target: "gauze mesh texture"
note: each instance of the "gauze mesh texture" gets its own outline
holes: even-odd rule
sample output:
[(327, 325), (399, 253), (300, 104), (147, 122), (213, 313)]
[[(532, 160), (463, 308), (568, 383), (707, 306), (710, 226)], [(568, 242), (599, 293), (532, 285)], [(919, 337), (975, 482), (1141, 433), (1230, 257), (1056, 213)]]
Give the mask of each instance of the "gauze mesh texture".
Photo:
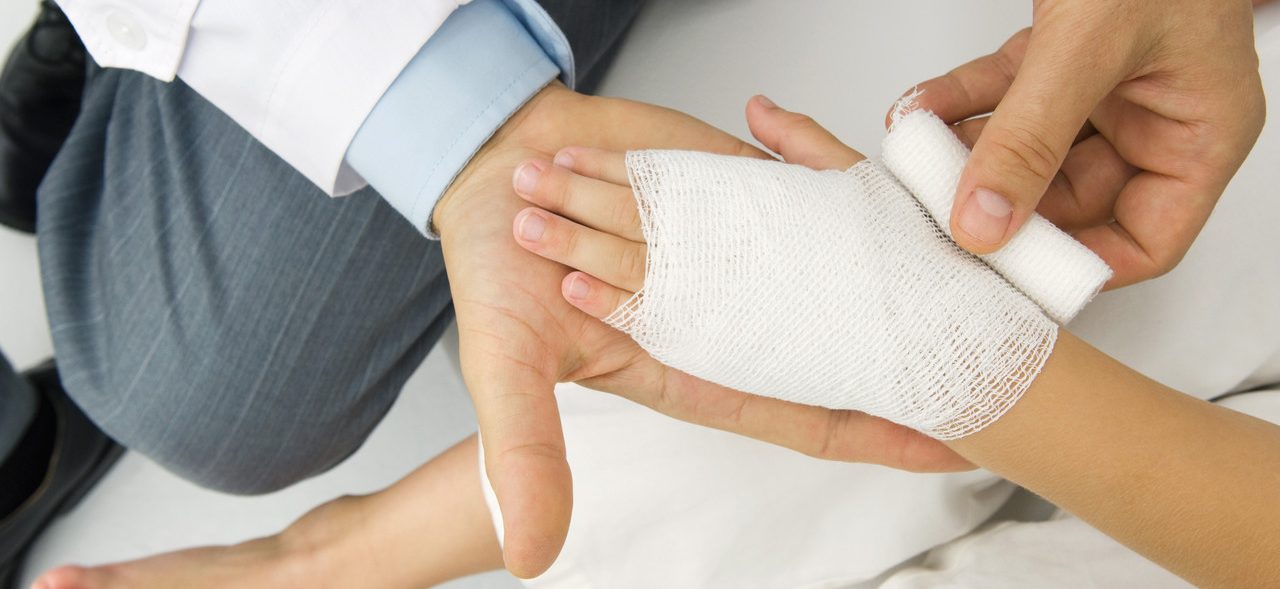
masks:
[(957, 247), (916, 199), (878, 162), (867, 160), (844, 172), (818, 171), (776, 162), (679, 151), (638, 151), (626, 157), (648, 247), (644, 288), (605, 321), (630, 335), (657, 360), (698, 377), (741, 391), (812, 405), (868, 412), (942, 439), (960, 438), (992, 423), (1015, 403), (1041, 368), (1056, 338), (1057, 325), (1032, 301), (982, 261)]

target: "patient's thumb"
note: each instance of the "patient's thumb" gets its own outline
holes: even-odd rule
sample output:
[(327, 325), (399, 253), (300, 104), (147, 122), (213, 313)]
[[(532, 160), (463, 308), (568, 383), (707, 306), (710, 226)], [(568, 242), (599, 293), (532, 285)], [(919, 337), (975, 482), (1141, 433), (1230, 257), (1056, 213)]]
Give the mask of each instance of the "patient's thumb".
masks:
[(749, 100), (746, 111), (747, 122), (753, 136), (768, 149), (778, 154), (787, 162), (821, 170), (832, 169), (843, 170), (864, 159), (863, 155), (845, 145), (809, 116), (785, 110), (763, 95), (758, 95)]

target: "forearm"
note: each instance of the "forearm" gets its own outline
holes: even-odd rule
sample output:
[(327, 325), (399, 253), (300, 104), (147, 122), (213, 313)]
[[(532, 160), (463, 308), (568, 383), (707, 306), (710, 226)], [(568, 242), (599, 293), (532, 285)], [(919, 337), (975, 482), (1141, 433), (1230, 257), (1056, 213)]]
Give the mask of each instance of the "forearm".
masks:
[(1019, 403), (994, 425), (950, 444), (965, 457), (1036, 492), (1170, 570), (1201, 586), (1259, 586), (1280, 576), (1280, 511), (1274, 508), (1280, 504), (1280, 427), (1180, 394), (1138, 374), (1064, 331), (1042, 372)]

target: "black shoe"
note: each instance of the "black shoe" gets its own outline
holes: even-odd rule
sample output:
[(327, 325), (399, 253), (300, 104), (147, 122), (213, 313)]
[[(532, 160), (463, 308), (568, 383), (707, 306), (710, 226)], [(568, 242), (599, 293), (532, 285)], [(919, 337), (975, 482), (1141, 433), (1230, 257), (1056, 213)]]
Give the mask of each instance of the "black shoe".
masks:
[[(27, 377), (37, 389), (42, 400), (41, 410), (18, 448), (47, 429), (52, 446), (43, 456), (48, 456), (42, 478), (32, 494), (8, 514), (0, 514), (0, 589), (13, 587), (26, 552), (46, 527), (58, 516), (72, 509), (110, 469), (124, 450), (95, 426), (67, 396), (60, 383), (55, 366), (52, 361), (28, 372)], [(13, 461), (17, 453), (7, 459)]]
[(36, 215), (36, 190), (68, 135), (79, 112), (86, 74), (84, 47), (65, 15), (51, 0), (42, 0), (40, 13), (31, 29), (14, 46), (0, 76), (0, 224), (29, 233), (34, 232)]

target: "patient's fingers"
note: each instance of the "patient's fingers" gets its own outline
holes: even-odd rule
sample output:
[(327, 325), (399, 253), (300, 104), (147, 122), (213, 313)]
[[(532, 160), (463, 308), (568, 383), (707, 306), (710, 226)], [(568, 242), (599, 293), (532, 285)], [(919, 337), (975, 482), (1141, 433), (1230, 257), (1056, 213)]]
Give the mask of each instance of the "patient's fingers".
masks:
[(624, 186), (629, 186), (629, 178), (625, 162), (625, 153), (621, 152), (582, 147), (567, 147), (560, 150), (554, 158), (555, 165), (568, 169), (577, 174)]
[(747, 105), (747, 120), (753, 136), (769, 149), (780, 155), (786, 162), (805, 166), (818, 170), (832, 169), (843, 170), (864, 159), (863, 155), (842, 143), (838, 139), (808, 116), (788, 111), (777, 106), (764, 96), (755, 96)]
[(592, 229), (539, 208), (527, 208), (517, 215), (512, 226), (517, 244), (542, 257), (591, 274), (619, 288), (635, 291), (642, 287), (645, 275), (646, 253), (645, 245)]
[(517, 194), (527, 201), (592, 228), (634, 241), (643, 241), (636, 203), (631, 188), (577, 174), (564, 167), (548, 165), (545, 161), (531, 160), (519, 165), (515, 171), (514, 184)]
[(583, 272), (571, 272), (562, 282), (562, 295), (569, 303), (589, 315), (598, 319), (603, 319), (614, 312), (632, 297), (634, 293), (617, 288)]

